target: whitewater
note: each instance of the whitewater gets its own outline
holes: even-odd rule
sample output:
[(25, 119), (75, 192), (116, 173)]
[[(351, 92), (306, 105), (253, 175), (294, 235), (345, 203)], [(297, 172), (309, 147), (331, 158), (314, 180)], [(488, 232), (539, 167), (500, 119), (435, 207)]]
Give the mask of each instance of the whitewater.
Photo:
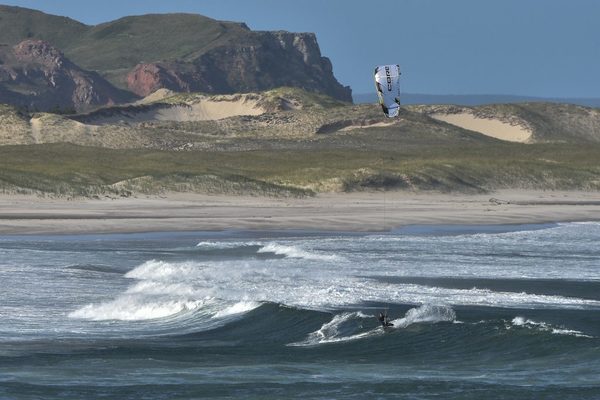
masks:
[[(378, 234), (298, 232), (204, 232), (94, 235), (0, 236), (0, 398), (313, 398), (583, 398), (600, 398), (600, 223), (563, 223), (559, 224), (486, 226), (413, 226)], [(374, 315), (387, 310), (395, 327), (383, 331)]]

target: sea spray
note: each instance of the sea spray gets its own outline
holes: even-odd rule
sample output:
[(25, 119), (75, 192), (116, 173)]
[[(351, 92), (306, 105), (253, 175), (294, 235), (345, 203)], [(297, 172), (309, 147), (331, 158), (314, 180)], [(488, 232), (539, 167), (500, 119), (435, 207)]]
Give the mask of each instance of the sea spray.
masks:
[(305, 340), (295, 343), (290, 343), (289, 346), (312, 346), (320, 344), (355, 340), (367, 337), (377, 333), (375, 329), (363, 330), (361, 320), (372, 318), (372, 316), (359, 312), (347, 312), (334, 315), (330, 321), (322, 325), (320, 329), (309, 334)]
[(417, 323), (428, 323), (451, 322), (456, 320), (456, 313), (450, 306), (442, 305), (433, 305), (425, 304), (418, 307), (409, 309), (406, 313), (404, 317), (393, 321), (392, 322), (396, 328), (404, 328)]

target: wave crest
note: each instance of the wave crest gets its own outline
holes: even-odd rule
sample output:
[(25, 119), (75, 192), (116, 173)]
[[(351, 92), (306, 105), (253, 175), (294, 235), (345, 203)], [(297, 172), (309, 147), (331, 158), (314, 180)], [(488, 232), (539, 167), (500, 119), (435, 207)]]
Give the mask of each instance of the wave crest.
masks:
[[(539, 330), (545, 332), (549, 332), (553, 334), (564, 335), (569, 335), (579, 337), (592, 338), (592, 336), (587, 335), (580, 331), (561, 328), (555, 327), (550, 324), (543, 322), (539, 322), (524, 318), (526, 317), (516, 316), (511, 322), (512, 327), (521, 327), (529, 329), (534, 329)], [(510, 329), (510, 326), (507, 328)]]
[(272, 253), (277, 255), (281, 255), (290, 258), (300, 258), (310, 260), (316, 260), (329, 261), (340, 260), (340, 256), (322, 254), (310, 252), (296, 246), (292, 246), (284, 245), (276, 243), (268, 243), (260, 248), (256, 253)]
[(440, 305), (430, 305), (426, 304), (419, 307), (410, 309), (408, 310), (403, 318), (391, 321), (396, 328), (404, 328), (413, 324), (420, 323), (452, 322), (456, 320), (456, 313), (450, 306)]

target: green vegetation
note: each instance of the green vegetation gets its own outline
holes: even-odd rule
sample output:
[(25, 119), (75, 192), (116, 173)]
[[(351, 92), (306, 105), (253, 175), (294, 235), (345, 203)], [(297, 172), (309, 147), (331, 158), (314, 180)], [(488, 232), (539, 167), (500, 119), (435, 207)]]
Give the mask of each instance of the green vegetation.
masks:
[(329, 109), (348, 105), (349, 104), (325, 95), (306, 91), (298, 88), (288, 87), (281, 87), (264, 92), (264, 95), (268, 101), (275, 102), (280, 99), (285, 99), (290, 102), (292, 107), (295, 105), (300, 105), (304, 110), (319, 109)]
[(72, 19), (65, 17), (51, 15), (38, 11), (25, 8), (0, 5), (0, 33), (1, 43), (12, 45), (16, 44), (26, 38), (43, 38), (58, 47), (75, 40), (87, 31), (90, 27)]
[[(467, 109), (472, 113), (513, 123), (516, 117), (533, 132), (532, 143), (522, 144), (498, 140), (432, 119), (427, 115), (447, 106), (419, 106), (403, 108), (399, 119), (387, 120), (376, 105), (346, 105), (327, 97), (289, 88), (281, 88), (262, 93), (245, 95), (272, 111), (259, 115), (244, 115), (216, 120), (155, 120), (152, 115), (175, 104), (193, 104), (205, 94), (177, 94), (149, 105), (105, 108), (86, 115), (64, 116), (45, 113), (27, 114), (7, 106), (0, 106), (0, 144), (0, 190), (69, 196), (126, 196), (138, 193), (158, 194), (164, 191), (178, 191), (285, 196), (305, 196), (325, 191), (396, 190), (422, 190), (483, 192), (506, 188), (600, 190), (600, 110), (569, 105), (543, 104), (496, 105)], [(282, 104), (291, 104), (290, 111), (279, 111)], [(143, 113), (148, 117), (139, 123), (135, 118)], [(243, 95), (228, 95), (228, 101)], [(212, 101), (218, 101), (219, 96), (211, 96)]]
[[(98, 71), (116, 84), (124, 84), (115, 80), (114, 76), (122, 75), (122, 71), (131, 69), (141, 61), (150, 62), (175, 59), (185, 61), (193, 59), (210, 49), (241, 36), (242, 28), (237, 24), (220, 22), (200, 15), (186, 14), (169, 14), (167, 15), (148, 15), (127, 17), (92, 27), (82, 35), (65, 44), (64, 51), (67, 56), (83, 68)], [(161, 25), (161, 29), (155, 28)]]
[(176, 14), (131, 16), (95, 26), (89, 26), (68, 18), (50, 15), (37, 11), (18, 7), (0, 6), (0, 37), (3, 43), (13, 45), (26, 38), (35, 38), (47, 40), (62, 50), (69, 59), (85, 69), (97, 71), (114, 84), (124, 89), (124, 74), (140, 62), (151, 62), (169, 60), (189, 61), (209, 50), (225, 43), (243, 38), (245, 29), (240, 24), (217, 21), (200, 15), (190, 14)]
[[(326, 95), (291, 87), (282, 87), (270, 90), (259, 93), (251, 93), (246, 95), (259, 101), (261, 106), (268, 110), (275, 110), (286, 106), (290, 109), (301, 108), (305, 110), (316, 109), (329, 109), (337, 107), (348, 106), (349, 104)], [(212, 100), (231, 99), (245, 94), (214, 95), (214, 94), (193, 92), (189, 93), (182, 92), (174, 94), (152, 102), (152, 104), (194, 104), (199, 102), (208, 98)], [(130, 106), (119, 106), (122, 107), (132, 107)], [(117, 105), (114, 109), (119, 109)]]
[(600, 145), (580, 146), (549, 144), (531, 145), (496, 143), (492, 146), (478, 144), (446, 146), (427, 145), (417, 152), (413, 146), (399, 150), (313, 149), (289, 151), (239, 151), (179, 152), (148, 150), (117, 150), (57, 144), (0, 147), (0, 187), (12, 192), (19, 188), (34, 192), (70, 196), (119, 195), (126, 196), (135, 193), (159, 193), (164, 190), (285, 196), (307, 196), (317, 191), (340, 190), (407, 189), (479, 192), (502, 188), (570, 189), (600, 190)]

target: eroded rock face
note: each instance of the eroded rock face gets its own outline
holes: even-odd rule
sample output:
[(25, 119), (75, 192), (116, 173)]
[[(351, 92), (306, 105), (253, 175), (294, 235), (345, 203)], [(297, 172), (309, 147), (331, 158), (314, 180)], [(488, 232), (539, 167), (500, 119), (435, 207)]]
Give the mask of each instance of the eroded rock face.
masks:
[(75, 110), (79, 111), (88, 109), (95, 106), (108, 105), (126, 101), (130, 98), (126, 93), (115, 88), (95, 72), (85, 71), (66, 58), (61, 51), (45, 41), (28, 39), (23, 41), (12, 47), (8, 46), (0, 46), (0, 90), (2, 101), (37, 110), (59, 110), (64, 111)]
[(200, 91), (207, 86), (204, 82), (202, 76), (189, 65), (174, 62), (168, 63), (164, 62), (162, 63), (148, 63), (138, 64), (127, 76), (127, 83), (129, 88), (136, 94), (144, 97), (157, 90), (163, 88), (178, 92), (187, 92)]
[(161, 88), (184, 92), (228, 93), (261, 91), (283, 86), (299, 87), (307, 90), (326, 94), (340, 100), (351, 102), (351, 89), (340, 84), (334, 77), (331, 63), (328, 58), (322, 57), (315, 35), (311, 33), (294, 33), (282, 32), (249, 32), (248, 37), (243, 41), (220, 46), (207, 52), (190, 62), (158, 62), (138, 64), (127, 76), (128, 88), (139, 96), (145, 96)]

